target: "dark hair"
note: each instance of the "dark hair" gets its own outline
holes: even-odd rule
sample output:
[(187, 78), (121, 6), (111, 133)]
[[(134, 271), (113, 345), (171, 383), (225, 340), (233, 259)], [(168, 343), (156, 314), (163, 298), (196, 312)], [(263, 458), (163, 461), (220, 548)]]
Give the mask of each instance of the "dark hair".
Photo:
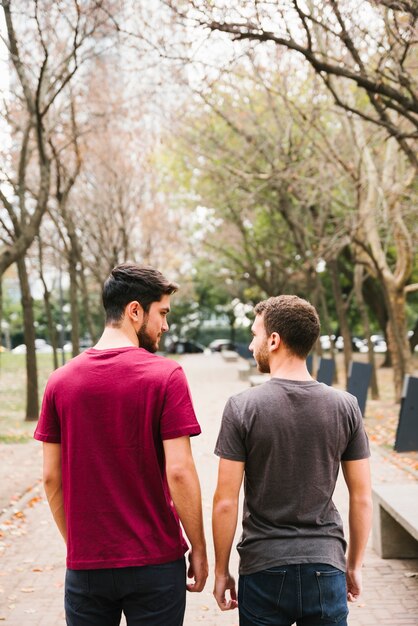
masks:
[(257, 304), (254, 310), (256, 314), (263, 315), (263, 320), (267, 335), (270, 336), (273, 332), (277, 332), (288, 349), (297, 356), (304, 359), (308, 356), (320, 334), (320, 323), (318, 314), (315, 308), (307, 301), (294, 295), (280, 295), (282, 296), (272, 297)]
[(106, 315), (106, 323), (120, 321), (123, 315), (126, 305), (131, 302), (137, 300), (141, 305), (145, 313), (148, 312), (150, 307), (153, 302), (160, 301), (163, 295), (170, 295), (178, 290), (178, 284), (167, 280), (162, 273), (152, 267), (146, 266), (142, 267), (132, 263), (125, 263), (114, 267), (104, 284), (102, 294), (102, 300)]

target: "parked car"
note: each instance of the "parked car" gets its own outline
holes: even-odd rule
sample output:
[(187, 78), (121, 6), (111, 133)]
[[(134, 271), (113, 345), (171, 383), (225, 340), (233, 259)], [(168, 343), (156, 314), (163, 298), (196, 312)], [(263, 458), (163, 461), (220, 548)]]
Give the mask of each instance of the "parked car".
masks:
[[(335, 337), (334, 335), (330, 336), (326, 335), (321, 335), (320, 340), (322, 350), (326, 351), (330, 350), (331, 346), (331, 340), (333, 340), (335, 348), (339, 351), (344, 351), (344, 340), (342, 336)], [(354, 336), (352, 339), (352, 347), (353, 351), (361, 351), (361, 349), (364, 344), (364, 340), (358, 337)]]
[[(46, 342), (46, 340), (40, 338), (35, 340), (35, 349), (37, 353), (42, 353), (49, 354), (53, 352), (52, 346)], [(14, 354), (26, 354), (27, 349), (25, 344), (20, 344), (10, 351)]]
[(235, 350), (236, 348), (235, 344), (229, 340), (227, 339), (216, 339), (209, 343), (208, 347), (211, 351), (212, 352), (219, 352), (225, 350)]
[(330, 350), (331, 346), (331, 340), (329, 336), (327, 335), (321, 335), (320, 338), (319, 338), (322, 350), (326, 351)]
[(43, 353), (49, 353), (49, 354), (53, 352), (53, 349), (51, 345), (46, 342), (46, 340), (42, 339), (35, 339), (35, 346), (36, 352)]
[(14, 354), (26, 354), (26, 344), (19, 344), (14, 348), (10, 351)]
[[(370, 339), (371, 339), (373, 346), (373, 351), (376, 353), (387, 353), (387, 345), (385, 340), (383, 336), (377, 334), (375, 335), (371, 335)], [(367, 340), (364, 340), (363, 345), (361, 346), (359, 351), (362, 353), (367, 353), (368, 349)]]
[(166, 345), (166, 351), (171, 354), (180, 354), (203, 353), (205, 350), (205, 346), (196, 342), (188, 340), (175, 340)]

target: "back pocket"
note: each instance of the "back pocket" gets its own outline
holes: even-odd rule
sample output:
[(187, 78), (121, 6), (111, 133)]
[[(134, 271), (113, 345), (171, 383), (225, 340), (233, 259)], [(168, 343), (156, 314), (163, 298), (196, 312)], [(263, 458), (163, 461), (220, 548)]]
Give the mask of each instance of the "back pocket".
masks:
[(348, 615), (346, 580), (345, 573), (335, 568), (322, 571), (316, 571), (316, 575), (319, 591), (321, 610), (321, 617), (322, 623), (327, 624), (337, 623)]
[(245, 610), (256, 617), (267, 617), (275, 614), (279, 608), (283, 586), (286, 575), (286, 571), (280, 570), (266, 570), (253, 574), (241, 576), (240, 580), (242, 588), (241, 593), (241, 601)]

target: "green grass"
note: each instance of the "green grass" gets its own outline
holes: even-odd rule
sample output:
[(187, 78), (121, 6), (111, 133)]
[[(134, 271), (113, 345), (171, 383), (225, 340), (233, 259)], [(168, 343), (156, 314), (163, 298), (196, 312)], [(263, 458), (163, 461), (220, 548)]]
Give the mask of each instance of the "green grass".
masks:
[[(26, 382), (25, 355), (19, 355), (5, 352), (0, 354), (0, 441), (7, 443), (25, 442), (32, 437), (36, 422), (25, 422), (26, 392)], [(51, 354), (37, 354), (39, 397), (41, 401), (47, 379), (53, 368), (53, 360)]]
[[(0, 356), (0, 443), (24, 443), (31, 439), (36, 425), (36, 421), (25, 421), (26, 397), (26, 380), (25, 355), (2, 352)], [(40, 404), (48, 377), (53, 370), (53, 354), (37, 354), (39, 400)], [(180, 358), (176, 355), (171, 355), (175, 360)]]

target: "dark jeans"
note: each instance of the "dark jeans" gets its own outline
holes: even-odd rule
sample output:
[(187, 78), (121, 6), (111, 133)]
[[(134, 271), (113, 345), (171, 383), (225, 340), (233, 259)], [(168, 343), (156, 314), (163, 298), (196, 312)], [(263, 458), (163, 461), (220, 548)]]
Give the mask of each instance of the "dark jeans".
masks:
[(347, 626), (348, 609), (345, 573), (327, 564), (308, 564), (275, 567), (252, 574), (240, 576), (238, 595), (240, 626), (291, 626), (295, 621), (298, 626), (320, 626), (324, 625)]
[(119, 626), (122, 612), (125, 614), (128, 626), (182, 626), (184, 617), (186, 589), (186, 577), (185, 560), (181, 559), (174, 562), (158, 565), (138, 567), (86, 570), (67, 570), (65, 585), (65, 598), (66, 622), (68, 626)]

